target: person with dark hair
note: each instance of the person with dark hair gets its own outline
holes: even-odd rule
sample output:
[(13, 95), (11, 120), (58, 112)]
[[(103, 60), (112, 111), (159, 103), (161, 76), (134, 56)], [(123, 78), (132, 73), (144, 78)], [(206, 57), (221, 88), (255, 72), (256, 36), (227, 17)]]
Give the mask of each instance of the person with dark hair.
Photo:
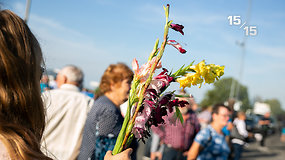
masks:
[(230, 149), (227, 143), (224, 134), (223, 136), (222, 128), (226, 125), (229, 118), (229, 111), (228, 107), (227, 107), (222, 104), (217, 104), (213, 106), (212, 117), (212, 122), (206, 128), (202, 130), (197, 134), (191, 147), (189, 151), (188, 150), (188, 155), (187, 160), (191, 160), (195, 159), (202, 160), (209, 160), (218, 159), (227, 160), (228, 156), (230, 152)]
[(86, 160), (89, 158), (98, 160), (102, 160), (105, 154), (108, 150), (112, 150), (115, 144), (118, 135), (122, 126), (123, 122), (123, 118), (119, 109), (120, 105), (124, 103), (128, 99), (128, 95), (130, 88), (131, 83), (133, 76), (133, 72), (129, 67), (122, 63), (116, 64), (111, 64), (105, 71), (101, 79), (100, 86), (99, 84), (101, 94), (94, 104), (88, 115), (85, 125), (83, 134), (83, 138), (78, 159), (81, 160)]
[(263, 151), (268, 151), (268, 148), (265, 147), (265, 141), (268, 135), (267, 136), (267, 131), (268, 133), (270, 122), (271, 124), (270, 112), (266, 112), (261, 118), (258, 123), (261, 127), (261, 130), (262, 138), (260, 142), (260, 149)]

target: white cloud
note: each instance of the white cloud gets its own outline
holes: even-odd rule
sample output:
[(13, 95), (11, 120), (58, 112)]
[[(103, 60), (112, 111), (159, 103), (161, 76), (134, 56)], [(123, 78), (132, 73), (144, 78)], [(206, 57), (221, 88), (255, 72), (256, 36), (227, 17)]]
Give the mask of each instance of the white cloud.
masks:
[(64, 26), (60, 23), (52, 19), (48, 18), (47, 18), (33, 14), (31, 14), (31, 20), (35, 21), (34, 22), (39, 24), (45, 27), (59, 31), (63, 31), (71, 35), (80, 37), (87, 38), (86, 36), (77, 31), (76, 31)]

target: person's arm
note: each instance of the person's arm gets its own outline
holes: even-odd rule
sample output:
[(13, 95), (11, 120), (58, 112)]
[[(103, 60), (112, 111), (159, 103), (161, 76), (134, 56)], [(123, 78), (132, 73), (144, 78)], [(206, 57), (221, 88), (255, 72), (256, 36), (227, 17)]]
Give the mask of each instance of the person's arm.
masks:
[(270, 124), (270, 121), (268, 120), (260, 120), (259, 123), (261, 125), (266, 125)]
[(262, 117), (259, 121), (259, 125), (269, 125), (270, 124), (270, 120), (268, 118)]
[(129, 148), (124, 151), (118, 154), (114, 155), (112, 155), (112, 151), (107, 151), (106, 156), (105, 154), (104, 160), (131, 160), (130, 156), (133, 150), (130, 148)]
[(195, 141), (194, 141), (189, 151), (188, 150), (187, 160), (196, 160), (199, 154), (199, 151), (202, 150), (202, 146), (198, 143)]
[(159, 135), (153, 132), (152, 134), (152, 138), (150, 151), (152, 152), (156, 152), (158, 148), (160, 143), (160, 139)]
[(157, 157), (160, 159), (161, 156), (162, 158), (162, 153), (158, 152), (157, 150), (159, 147), (160, 142), (160, 138), (159, 135), (153, 132), (152, 135), (152, 139), (151, 146), (150, 150), (151, 154), (150, 156), (151, 160), (155, 160), (156, 156)]
[(187, 159), (188, 160), (193, 160), (197, 159), (198, 156), (201, 151), (207, 146), (208, 146), (209, 142), (210, 144), (212, 140), (211, 131), (208, 129), (210, 128), (206, 128), (200, 131), (199, 132), (196, 136), (188, 152)]
[(233, 126), (233, 123), (230, 121), (228, 121), (227, 126), (227, 130), (232, 130)]

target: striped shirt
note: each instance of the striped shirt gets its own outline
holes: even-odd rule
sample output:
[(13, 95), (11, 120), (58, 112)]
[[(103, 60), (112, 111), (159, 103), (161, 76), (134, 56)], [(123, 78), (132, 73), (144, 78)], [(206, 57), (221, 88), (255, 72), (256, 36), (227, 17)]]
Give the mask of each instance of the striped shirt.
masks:
[[(194, 139), (196, 134), (198, 133), (200, 129), (200, 125), (196, 115), (194, 111), (190, 110), (187, 114), (186, 117), (187, 117), (184, 121), (183, 126), (181, 123), (177, 118), (177, 120), (175, 125), (171, 124), (170, 120), (165, 119), (165, 124), (160, 126), (161, 127), (153, 127), (153, 131), (159, 135), (164, 144), (165, 144), (169, 147), (183, 151), (189, 150), (190, 147)], [(168, 114), (168, 117), (172, 117), (174, 113), (173, 111), (172, 113)]]

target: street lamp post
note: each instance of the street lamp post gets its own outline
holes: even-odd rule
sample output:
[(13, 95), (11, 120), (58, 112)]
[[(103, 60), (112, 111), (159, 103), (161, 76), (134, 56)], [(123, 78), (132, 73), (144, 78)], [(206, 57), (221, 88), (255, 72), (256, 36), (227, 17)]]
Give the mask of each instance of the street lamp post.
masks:
[(27, 0), (26, 3), (26, 7), (25, 16), (24, 20), (26, 24), (27, 23), (29, 16), (31, 4), (31, 0)]
[[(241, 47), (242, 51), (240, 66), (239, 78), (238, 78), (240, 83), (241, 83), (242, 80), (244, 68), (244, 62), (246, 50), (245, 46), (247, 38), (247, 36), (244, 36), (242, 42), (237, 41), (236, 44)], [(229, 99), (234, 99), (239, 100), (240, 90), (240, 88), (241, 84), (240, 85), (237, 81), (236, 84), (233, 78), (232, 81), (230, 91)], [(247, 13), (246, 18), (246, 22), (249, 23), (250, 19), (250, 14), (251, 10), (252, 0), (249, 0)]]

